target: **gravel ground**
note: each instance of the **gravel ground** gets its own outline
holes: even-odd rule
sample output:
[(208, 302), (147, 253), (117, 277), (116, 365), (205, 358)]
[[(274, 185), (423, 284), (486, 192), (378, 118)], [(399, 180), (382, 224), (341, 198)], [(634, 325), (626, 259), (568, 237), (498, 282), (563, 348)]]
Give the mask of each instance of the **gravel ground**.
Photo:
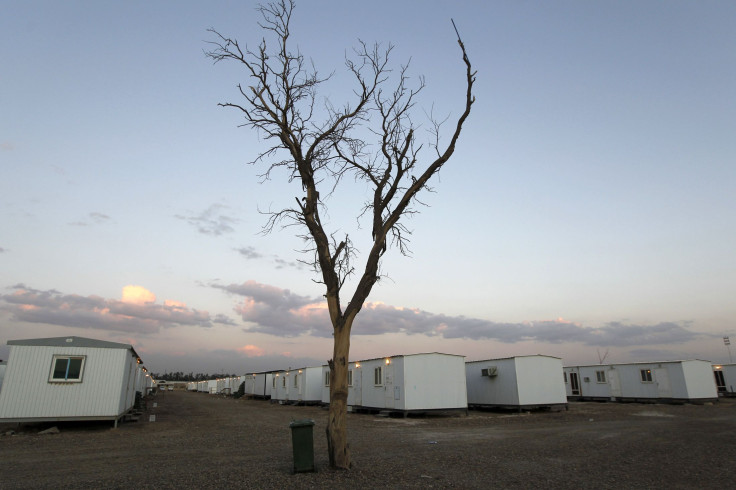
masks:
[[(736, 400), (726, 399), (714, 404), (690, 405), (571, 403), (568, 411), (527, 413), (472, 411), (465, 415), (389, 418), (366, 414), (348, 414), (349, 434), (354, 468), (349, 471), (332, 471), (328, 467), (324, 432), (327, 414), (324, 408), (280, 405), (260, 400), (238, 400), (199, 393), (168, 392), (149, 399), (146, 413), (138, 422), (124, 423), (114, 430), (109, 423), (58, 424), (60, 434), (38, 435), (43, 426), (0, 424), (0, 488), (432, 488), (689, 488), (734, 488), (736, 473)], [(315, 473), (292, 474), (292, 452), (289, 422), (299, 419), (314, 419)], [(149, 415), (155, 415), (157, 421), (149, 423)]]

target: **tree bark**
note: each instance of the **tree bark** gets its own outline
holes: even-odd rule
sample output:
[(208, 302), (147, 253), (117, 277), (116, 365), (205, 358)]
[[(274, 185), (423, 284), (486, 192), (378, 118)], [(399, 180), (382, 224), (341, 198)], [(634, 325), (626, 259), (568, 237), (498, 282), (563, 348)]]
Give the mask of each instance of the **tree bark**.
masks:
[(330, 400), (327, 429), (326, 429), (330, 467), (340, 469), (349, 469), (351, 464), (349, 445), (347, 439), (347, 410), (348, 388), (347, 378), (348, 370), (350, 342), (350, 333), (352, 322), (352, 318), (344, 324), (334, 329), (334, 335), (333, 358), (329, 361), (330, 373)]

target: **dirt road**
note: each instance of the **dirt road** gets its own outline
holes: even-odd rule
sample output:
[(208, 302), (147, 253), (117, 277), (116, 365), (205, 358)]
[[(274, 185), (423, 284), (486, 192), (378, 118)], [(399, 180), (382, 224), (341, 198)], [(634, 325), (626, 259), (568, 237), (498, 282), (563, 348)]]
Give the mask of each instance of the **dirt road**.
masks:
[[(350, 472), (335, 472), (328, 469), (324, 431), (327, 411), (318, 407), (283, 406), (259, 400), (237, 400), (199, 393), (169, 392), (151, 399), (142, 420), (112, 429), (110, 424), (59, 424), (60, 434), (38, 435), (39, 427), (0, 425), (0, 488), (449, 488), (732, 488), (736, 478), (736, 400), (726, 400), (710, 405), (658, 405), (595, 403), (571, 403), (569, 411), (524, 414), (470, 411), (469, 416), (388, 418), (365, 414), (349, 414), (350, 441), (354, 467)], [(314, 419), (316, 423), (314, 436), (316, 473), (292, 475), (292, 451), (289, 424), (294, 419)]]

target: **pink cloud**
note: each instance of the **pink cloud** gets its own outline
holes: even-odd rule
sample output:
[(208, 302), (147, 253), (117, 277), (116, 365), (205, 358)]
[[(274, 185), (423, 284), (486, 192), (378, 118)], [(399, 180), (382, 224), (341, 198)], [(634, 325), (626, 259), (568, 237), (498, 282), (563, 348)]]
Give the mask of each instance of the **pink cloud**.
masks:
[(12, 294), (0, 295), (0, 310), (9, 312), (16, 321), (83, 328), (110, 330), (128, 333), (154, 333), (163, 328), (185, 325), (209, 327), (213, 324), (208, 312), (187, 308), (184, 303), (176, 301), (168, 301), (163, 305), (155, 303), (155, 294), (140, 286), (126, 286), (123, 291), (123, 300), (107, 299), (97, 296), (83, 296), (71, 294), (63, 294), (55, 290), (42, 291), (28, 288), (21, 284), (15, 286)]
[(265, 350), (261, 348), (254, 345), (244, 345), (246, 346), (238, 347), (237, 351), (242, 353), (249, 357), (261, 357), (265, 355)]

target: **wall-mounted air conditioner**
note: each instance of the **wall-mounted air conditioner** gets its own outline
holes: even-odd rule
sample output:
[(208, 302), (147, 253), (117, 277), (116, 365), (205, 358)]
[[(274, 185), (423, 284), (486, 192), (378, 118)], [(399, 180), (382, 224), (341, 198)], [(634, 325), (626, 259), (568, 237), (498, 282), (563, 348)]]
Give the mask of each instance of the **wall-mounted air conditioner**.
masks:
[(498, 372), (496, 366), (490, 366), (487, 368), (482, 368), (481, 373), (482, 376), (489, 377), (493, 377), (497, 376)]

